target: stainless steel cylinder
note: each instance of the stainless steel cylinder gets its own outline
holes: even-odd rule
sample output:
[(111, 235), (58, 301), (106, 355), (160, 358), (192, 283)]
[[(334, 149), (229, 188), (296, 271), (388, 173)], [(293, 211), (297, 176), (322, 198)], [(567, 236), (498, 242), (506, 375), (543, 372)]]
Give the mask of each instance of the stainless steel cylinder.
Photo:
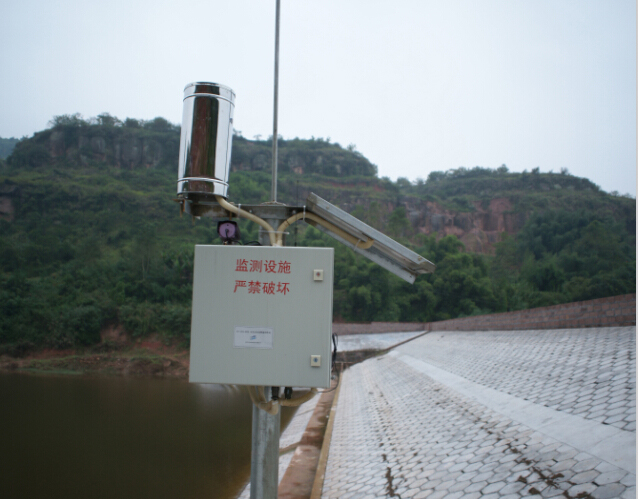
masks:
[(231, 89), (220, 84), (204, 82), (196, 82), (186, 86), (184, 90), (182, 126), (181, 130), (177, 192), (178, 196), (187, 197), (191, 194), (206, 198), (216, 195), (227, 197), (228, 180), (230, 169), (233, 127), (233, 118), (235, 94)]

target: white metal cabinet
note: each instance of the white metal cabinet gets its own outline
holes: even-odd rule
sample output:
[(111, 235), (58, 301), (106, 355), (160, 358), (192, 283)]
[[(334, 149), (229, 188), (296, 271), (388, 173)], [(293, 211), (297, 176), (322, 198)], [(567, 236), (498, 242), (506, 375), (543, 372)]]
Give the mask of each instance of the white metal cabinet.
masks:
[(319, 387), (330, 387), (333, 269), (333, 248), (272, 247), (266, 246), (212, 246), (196, 245), (195, 253), (190, 361), (190, 381), (197, 383), (213, 383), (276, 386)]

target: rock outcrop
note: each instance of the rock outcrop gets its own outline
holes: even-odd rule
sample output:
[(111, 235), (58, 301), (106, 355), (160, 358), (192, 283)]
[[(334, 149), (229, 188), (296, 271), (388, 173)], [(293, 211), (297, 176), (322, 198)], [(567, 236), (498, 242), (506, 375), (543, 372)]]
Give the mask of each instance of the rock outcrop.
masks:
[(15, 203), (20, 195), (20, 190), (19, 186), (5, 179), (5, 183), (0, 184), (0, 218), (9, 222), (13, 221), (15, 212)]
[(474, 211), (468, 212), (451, 211), (441, 207), (437, 202), (425, 202), (421, 204), (415, 204), (407, 203), (406, 209), (412, 226), (420, 233), (430, 235), (435, 234), (441, 237), (448, 235), (456, 235), (463, 243), (467, 251), (479, 253), (492, 253), (494, 244), (499, 241), (503, 232), (514, 235), (523, 227), (528, 217), (524, 212), (514, 212), (511, 201), (506, 198), (494, 198), (486, 206), (481, 202), (474, 202)]
[(143, 167), (148, 168), (153, 168), (159, 165), (165, 156), (162, 144), (157, 140), (150, 138), (140, 138), (134, 135), (119, 137), (110, 140), (106, 137), (98, 135), (81, 135), (75, 140), (60, 130), (54, 130), (50, 135), (48, 143), (48, 149), (52, 158), (66, 157), (71, 160), (78, 160), (85, 165), (91, 162), (111, 162), (121, 168), (131, 169)]

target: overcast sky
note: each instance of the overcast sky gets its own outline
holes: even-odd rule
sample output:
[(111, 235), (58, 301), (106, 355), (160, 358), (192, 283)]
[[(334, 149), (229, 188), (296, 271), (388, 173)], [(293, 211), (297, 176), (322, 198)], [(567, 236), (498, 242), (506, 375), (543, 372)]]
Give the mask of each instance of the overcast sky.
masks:
[[(505, 163), (512, 172), (540, 167), (541, 172), (567, 170), (575, 175), (589, 178), (607, 191), (636, 194), (636, 3), (628, 0), (281, 0), (279, 132), (285, 138), (324, 137), (345, 146), (352, 144), (378, 167), (379, 176), (427, 179), (429, 172), (476, 166), (495, 168)], [(44, 129), (54, 115), (80, 113), (86, 118), (106, 112), (119, 118), (151, 119), (159, 115), (174, 123), (181, 122), (183, 86), (194, 81), (212, 81), (228, 85), (236, 92), (235, 127), (247, 138), (272, 135), (275, 0), (171, 1), (2, 0), (0, 8), (0, 137), (23, 137)]]

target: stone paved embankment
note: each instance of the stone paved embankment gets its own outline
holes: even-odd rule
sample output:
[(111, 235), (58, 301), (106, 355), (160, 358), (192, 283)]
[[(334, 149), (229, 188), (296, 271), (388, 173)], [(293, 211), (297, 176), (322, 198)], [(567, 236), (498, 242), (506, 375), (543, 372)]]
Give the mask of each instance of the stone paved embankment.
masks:
[(534, 331), (474, 332), (435, 331), (398, 347), (387, 354), (351, 367), (343, 376), (321, 498), (487, 498), (550, 497), (573, 498), (635, 498), (635, 422), (636, 418), (635, 327), (617, 327)]

